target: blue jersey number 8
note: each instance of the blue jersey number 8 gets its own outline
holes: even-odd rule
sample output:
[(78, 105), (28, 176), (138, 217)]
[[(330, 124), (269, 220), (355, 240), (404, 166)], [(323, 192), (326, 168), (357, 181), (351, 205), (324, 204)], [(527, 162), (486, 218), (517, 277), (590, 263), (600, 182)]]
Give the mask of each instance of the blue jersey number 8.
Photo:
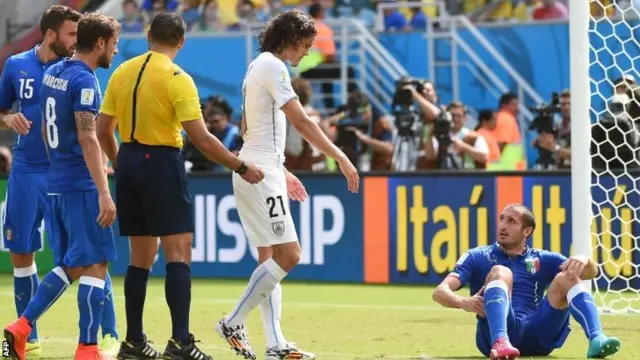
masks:
[(59, 143), (59, 139), (57, 126), (55, 122), (56, 120), (56, 115), (55, 108), (56, 102), (54, 97), (48, 97), (46, 101), (45, 117), (46, 121), (46, 127), (47, 137), (48, 143), (50, 148), (54, 149), (58, 147)]

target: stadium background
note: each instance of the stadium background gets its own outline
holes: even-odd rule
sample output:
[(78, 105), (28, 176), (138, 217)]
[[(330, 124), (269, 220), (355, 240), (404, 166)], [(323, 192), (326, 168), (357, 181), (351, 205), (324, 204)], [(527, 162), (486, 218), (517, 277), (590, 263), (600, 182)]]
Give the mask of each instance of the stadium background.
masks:
[[(571, 254), (572, 226), (571, 171), (533, 171), (538, 152), (531, 145), (536, 133), (526, 130), (534, 115), (526, 108), (550, 101), (551, 93), (569, 88), (569, 28), (567, 19), (535, 20), (531, 14), (538, 2), (526, 0), (440, 0), (422, 5), (426, 27), (392, 31), (384, 26), (383, 6), (397, 7), (407, 20), (416, 4), (366, 1), (365, 27), (354, 25), (352, 16), (340, 16), (326, 20), (333, 26), (341, 69), (356, 67), (357, 79), (379, 112), (390, 113), (388, 99), (400, 74), (432, 80), (442, 103), (459, 99), (469, 108), (468, 127), (473, 128), (477, 109), (497, 108), (500, 95), (511, 90), (521, 98), (519, 160), (491, 170), (421, 171), (407, 173), (373, 172), (363, 174), (361, 193), (350, 194), (340, 173), (298, 173), (311, 197), (304, 203), (290, 204), (303, 251), (301, 261), (286, 280), (283, 320), (287, 335), (325, 359), (477, 358), (473, 339), (475, 321), (472, 315), (440, 307), (431, 300), (432, 287), (447, 275), (465, 249), (494, 242), (499, 212), (508, 203), (521, 202), (532, 208), (539, 222), (529, 245)], [(189, 191), (193, 194), (196, 219), (192, 270), (194, 278), (191, 325), (203, 342), (203, 348), (219, 359), (234, 358), (210, 330), (212, 321), (228, 311), (242, 291), (255, 265), (256, 252), (247, 242), (236, 211), (228, 172), (190, 175)], [(600, 203), (592, 228), (595, 259), (602, 264), (603, 277), (598, 279), (600, 289), (640, 289), (637, 265), (640, 261), (636, 238), (640, 230), (635, 214), (640, 204), (640, 193), (631, 177), (600, 176), (592, 190), (594, 203)], [(222, 95), (233, 108), (236, 121), (241, 98), (241, 79), (257, 48), (254, 26), (247, 29), (230, 26), (223, 31), (192, 31), (176, 62), (194, 77), (203, 100), (212, 95)], [(612, 24), (608, 18), (616, 15), (608, 0), (590, 0), (594, 21), (590, 40), (598, 49), (606, 37), (608, 52), (599, 53), (599, 63), (591, 63), (590, 72), (593, 80), (592, 119), (573, 119), (596, 122), (613, 90), (611, 81), (634, 67), (633, 60), (640, 52), (633, 27), (637, 22)], [(31, 48), (40, 38), (36, 24), (43, 10), (53, 3), (63, 3), (85, 11), (99, 9), (120, 19), (122, 0), (67, 0), (9, 1), (0, 1), (0, 68), (9, 55)], [(65, 359), (75, 346), (77, 329), (67, 314), (52, 311), (39, 324), (47, 357)], [(159, 342), (166, 337), (168, 317), (161, 278), (150, 280), (145, 322), (149, 337)], [(621, 338), (625, 345), (617, 359), (640, 359), (640, 350), (633, 348), (640, 326), (634, 317), (605, 316), (602, 323), (612, 334)], [(112, 69), (96, 71), (103, 91), (113, 70), (123, 61), (148, 50), (144, 32), (123, 33)], [(128, 264), (128, 242), (118, 236), (118, 260), (111, 265), (120, 331), (125, 329), (122, 276)], [(0, 249), (0, 283), (2, 322), (14, 320), (11, 267), (7, 251)], [(586, 350), (584, 337), (576, 324), (565, 348), (554, 353), (555, 359), (580, 358)], [(53, 266), (50, 249), (46, 247), (35, 256), (41, 276)], [(257, 313), (248, 320), (255, 345), (263, 342)], [(218, 4), (232, 24), (237, 0), (218, 0)], [(69, 291), (54, 308), (75, 308), (75, 294)], [(322, 2), (344, 11), (362, 2), (337, 0)], [(345, 77), (335, 81), (335, 97), (345, 100)], [(312, 0), (285, 0), (281, 3), (305, 10)], [(164, 261), (161, 254), (151, 272), (155, 276), (164, 274)], [(11, 146), (13, 137), (10, 131), (0, 132), (0, 145)], [(0, 179), (0, 208), (3, 212), (6, 176)], [(458, 13), (441, 11), (458, 4)], [(480, 20), (474, 16), (490, 8)], [(319, 94), (318, 84), (314, 84), (314, 96)]]
[[(293, 214), (303, 248), (302, 264), (290, 275), (292, 279), (346, 282), (436, 284), (452, 269), (457, 258), (468, 248), (493, 242), (498, 214), (505, 204), (516, 201), (532, 207), (540, 224), (532, 239), (533, 245), (569, 254), (571, 250), (571, 184), (569, 171), (543, 172), (525, 171), (436, 173), (435, 172), (365, 174), (361, 194), (349, 194), (341, 177), (336, 174), (300, 174), (312, 198), (304, 204), (293, 204)], [(369, 31), (411, 77), (429, 78), (430, 69), (436, 69), (434, 82), (442, 103), (461, 99), (470, 109), (497, 106), (501, 83), (522, 95), (522, 107), (538, 105), (521, 90), (524, 81), (547, 101), (551, 92), (569, 88), (568, 20), (510, 20), (474, 24), (454, 31), (475, 51), (451, 51), (460, 44), (450, 38), (435, 38), (431, 57), (425, 30), (385, 31), (377, 21)], [(246, 277), (254, 267), (255, 250), (248, 246), (237, 215), (228, 174), (192, 176), (190, 189), (195, 199), (197, 229), (194, 241), (194, 275), (200, 277)], [(241, 79), (257, 48), (255, 29), (220, 32), (192, 33), (175, 61), (194, 77), (202, 98), (212, 95), (223, 95), (238, 115), (241, 98)], [(638, 261), (632, 238), (639, 230), (636, 221), (630, 230), (615, 221), (610, 225), (614, 233), (627, 233), (621, 236), (602, 236), (603, 247), (614, 251), (594, 251), (595, 256), (605, 263), (606, 276), (613, 279), (618, 273), (631, 280), (630, 287), (640, 287), (632, 265)], [(97, 72), (103, 91), (112, 71), (122, 62), (148, 50), (144, 33), (123, 33), (113, 65), (108, 71), (100, 68)], [(33, 45), (38, 31), (14, 19), (5, 19), (8, 39), (2, 50), (2, 58)], [(610, 43), (612, 55), (607, 59), (620, 67), (603, 65), (591, 68), (592, 78), (616, 78), (625, 66), (624, 60), (638, 53), (638, 48), (621, 43)], [(117, 17), (122, 1), (45, 1), (44, 3), (65, 3), (84, 10), (100, 9)], [(519, 123), (529, 169), (538, 155), (530, 144), (536, 133), (526, 130), (530, 119), (523, 116)], [(601, 179), (602, 191), (594, 190), (594, 200), (605, 199), (606, 190), (633, 188), (632, 182)], [(113, 274), (120, 275), (125, 271), (128, 260), (126, 239), (119, 239), (119, 259), (112, 266)], [(636, 193), (609, 205), (621, 212), (621, 204), (633, 208), (640, 202)], [(487, 82), (488, 74), (474, 65), (474, 57), (479, 58), (500, 81)], [(4, 251), (0, 255), (0, 271), (10, 271), (8, 256)], [(38, 256), (39, 267), (42, 272), (51, 266), (49, 256)], [(346, 58), (351, 66), (365, 61), (351, 50)], [(605, 34), (613, 28), (604, 17), (596, 26)], [(428, 12), (431, 8), (424, 6), (434, 22), (446, 23), (445, 15)], [(338, 50), (345, 34), (339, 24), (335, 31)], [(595, 95), (593, 108), (604, 107), (604, 99)], [(49, 4), (40, 4), (32, 9), (34, 18)], [(520, 80), (503, 66), (504, 60), (520, 75)], [(164, 266), (154, 266), (153, 274), (164, 272)], [(377, 74), (380, 83), (393, 74)], [(617, 50), (624, 49), (629, 55), (621, 59)], [(612, 92), (604, 87), (600, 94), (605, 97)], [(347, 45), (357, 47), (360, 43), (348, 40)], [(627, 287), (626, 281), (609, 285)], [(444, 65), (430, 66), (432, 60)], [(0, 187), (6, 187), (6, 180), (1, 180)], [(499, 58), (490, 49), (498, 50)]]

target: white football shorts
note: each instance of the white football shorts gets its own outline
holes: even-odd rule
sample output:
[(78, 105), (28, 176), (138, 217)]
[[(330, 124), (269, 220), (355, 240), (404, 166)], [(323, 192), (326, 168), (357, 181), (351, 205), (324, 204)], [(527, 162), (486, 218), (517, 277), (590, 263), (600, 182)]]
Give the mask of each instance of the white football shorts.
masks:
[(296, 230), (290, 213), (285, 174), (282, 167), (272, 166), (267, 167), (261, 166), (265, 176), (261, 182), (253, 185), (243, 180), (240, 175), (234, 172), (232, 179), (237, 208), (241, 222), (249, 240), (255, 247), (264, 247), (298, 241)]

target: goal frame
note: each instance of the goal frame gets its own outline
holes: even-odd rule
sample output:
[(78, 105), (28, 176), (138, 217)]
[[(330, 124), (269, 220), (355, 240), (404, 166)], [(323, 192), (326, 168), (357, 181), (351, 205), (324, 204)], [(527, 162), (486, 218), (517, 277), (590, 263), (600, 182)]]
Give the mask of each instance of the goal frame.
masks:
[[(592, 177), (591, 140), (591, 129), (590, 110), (591, 106), (590, 61), (590, 44), (589, 33), (590, 11), (590, 1), (572, 1), (569, 14), (570, 72), (571, 110), (571, 175), (572, 217), (572, 250), (573, 254), (585, 255), (591, 259), (593, 255), (591, 225), (593, 220), (591, 187)], [(592, 291), (592, 281), (584, 281), (585, 286)]]

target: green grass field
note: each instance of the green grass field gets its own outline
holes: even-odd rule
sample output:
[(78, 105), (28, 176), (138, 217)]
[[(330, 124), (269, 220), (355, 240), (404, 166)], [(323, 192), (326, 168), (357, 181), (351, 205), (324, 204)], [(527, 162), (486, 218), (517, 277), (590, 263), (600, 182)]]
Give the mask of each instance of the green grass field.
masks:
[[(319, 359), (343, 360), (360, 359), (471, 359), (482, 358), (475, 348), (474, 341), (475, 320), (473, 315), (462, 311), (443, 309), (431, 300), (432, 288), (420, 287), (354, 285), (284, 282), (283, 287), (284, 300), (282, 324), (286, 338), (317, 354)], [(191, 328), (197, 339), (203, 341), (198, 345), (216, 359), (239, 359), (213, 331), (214, 323), (230, 310), (244, 289), (245, 281), (195, 280), (192, 291)], [(43, 344), (43, 356), (52, 359), (71, 359), (75, 349), (78, 335), (76, 297), (77, 286), (73, 286), (39, 321), (39, 331)], [(163, 279), (153, 279), (149, 284), (145, 314), (145, 331), (158, 348), (163, 349), (171, 332), (169, 313), (165, 302)], [(640, 318), (636, 316), (603, 316), (603, 324), (608, 334), (620, 337), (624, 344), (615, 359), (640, 359)], [(553, 359), (585, 359), (587, 342), (578, 323), (572, 322), (573, 330), (564, 348), (553, 353)], [(1, 311), (0, 322), (5, 325), (15, 318), (12, 284), (12, 278), (3, 274), (0, 278)], [(250, 340), (260, 359), (264, 357), (264, 340), (259, 310), (251, 314), (248, 324)], [(125, 332), (125, 322), (122, 278), (114, 278), (114, 291), (116, 295), (118, 327), (122, 337)]]

